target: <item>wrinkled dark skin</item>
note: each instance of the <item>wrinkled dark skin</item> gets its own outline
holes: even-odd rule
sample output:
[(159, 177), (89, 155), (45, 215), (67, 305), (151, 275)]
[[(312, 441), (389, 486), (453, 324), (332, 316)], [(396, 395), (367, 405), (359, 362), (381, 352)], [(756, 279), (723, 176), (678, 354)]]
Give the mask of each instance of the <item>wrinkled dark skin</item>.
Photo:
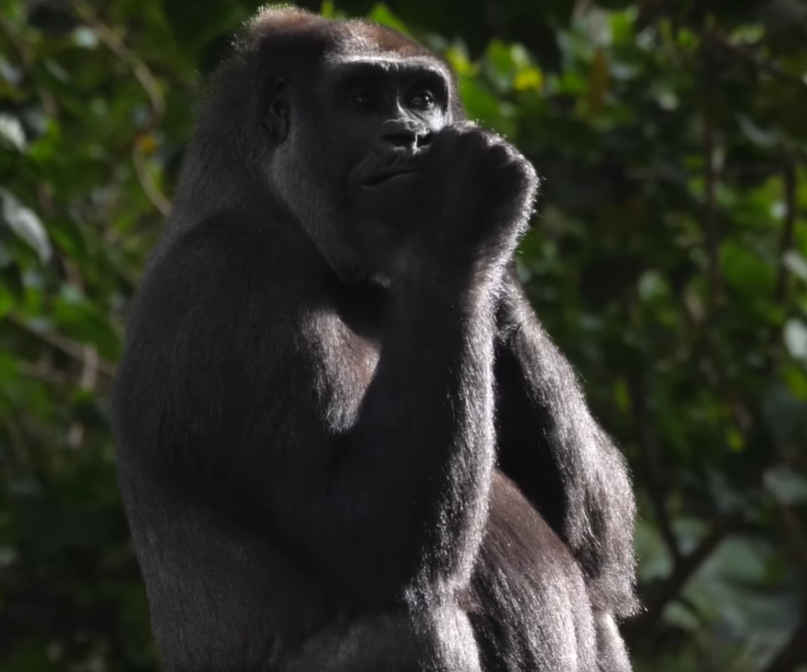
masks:
[(172, 672), (625, 672), (631, 668), (615, 620), (634, 611), (633, 500), (624, 460), (589, 412), (573, 372), (537, 320), (513, 271), (513, 255), (533, 208), (539, 183), (532, 165), (505, 139), (466, 121), (450, 69), (421, 46), (389, 29), (361, 22), (331, 22), (295, 9), (268, 9), (247, 26), (232, 57), (214, 77), (188, 152), (169, 225), (149, 263), (131, 318), (113, 406), (121, 488), (149, 598), (154, 632), (165, 668)]

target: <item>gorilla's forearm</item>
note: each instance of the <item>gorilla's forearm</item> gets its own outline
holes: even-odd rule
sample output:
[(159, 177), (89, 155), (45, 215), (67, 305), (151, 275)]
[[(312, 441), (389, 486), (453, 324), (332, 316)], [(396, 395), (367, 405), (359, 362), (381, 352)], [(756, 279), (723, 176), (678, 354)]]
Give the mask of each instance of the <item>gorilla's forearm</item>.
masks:
[[(493, 392), (493, 292), (471, 279), (438, 278), (423, 266), (400, 279), (392, 289), (391, 308), (383, 333), (380, 360), (360, 407), (358, 420), (350, 433), (350, 453), (334, 476), (343, 487), (345, 501), (363, 499), (361, 491), (378, 493), (364, 502), (365, 515), (379, 518), (372, 527), (378, 530), (378, 536), (368, 535), (366, 523), (355, 527), (356, 540), (340, 539), (332, 553), (345, 548), (353, 559), (355, 545), (375, 538), (376, 549), (366, 557), (378, 557), (377, 573), (390, 566), (402, 570), (421, 562), (419, 569), (434, 577), (470, 576), (471, 562), (481, 539), (494, 459)], [(386, 536), (409, 540), (404, 545)], [(401, 561), (411, 554), (412, 564)]]
[(591, 415), (572, 368), (539, 323), (512, 268), (500, 292), (496, 317), (498, 333), (496, 350), (497, 428), (500, 465), (570, 546), (588, 577), (594, 604), (619, 614), (630, 613), (635, 607), (633, 589), (635, 564), (632, 546), (634, 502), (624, 458)]

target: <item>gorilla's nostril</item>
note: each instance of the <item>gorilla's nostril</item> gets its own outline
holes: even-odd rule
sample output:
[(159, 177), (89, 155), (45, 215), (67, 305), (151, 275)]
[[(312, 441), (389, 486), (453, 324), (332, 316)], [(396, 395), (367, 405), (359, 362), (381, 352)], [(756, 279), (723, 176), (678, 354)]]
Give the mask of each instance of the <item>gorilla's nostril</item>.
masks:
[(430, 145), (432, 141), (434, 134), (433, 132), (428, 132), (418, 136), (416, 146), (419, 147), (426, 147)]

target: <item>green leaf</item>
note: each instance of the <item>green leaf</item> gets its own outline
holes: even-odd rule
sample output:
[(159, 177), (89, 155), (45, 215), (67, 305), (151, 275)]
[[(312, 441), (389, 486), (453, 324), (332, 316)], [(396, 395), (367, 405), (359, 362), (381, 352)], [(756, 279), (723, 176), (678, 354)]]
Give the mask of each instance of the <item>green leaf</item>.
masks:
[(25, 150), (27, 144), (24, 130), (22, 125), (18, 118), (6, 113), (0, 113), (0, 136), (5, 142), (21, 152)]
[(745, 135), (751, 142), (760, 147), (767, 149), (771, 148), (777, 145), (779, 139), (776, 133), (771, 131), (766, 130), (756, 125), (752, 119), (744, 114), (739, 114), (737, 118), (740, 127)]
[(15, 298), (13, 293), (4, 285), (0, 283), (0, 318), (1, 318), (8, 314), (15, 306)]
[(379, 24), (387, 26), (407, 35), (410, 34), (405, 24), (391, 12), (389, 8), (382, 3), (375, 6), (368, 16), (369, 19)]
[(774, 265), (744, 246), (735, 241), (726, 241), (721, 247), (720, 253), (721, 265), (721, 271), (729, 284), (742, 293), (751, 296), (762, 295), (771, 296), (776, 280), (776, 270)]
[(609, 56), (605, 48), (601, 47), (596, 49), (589, 76), (588, 85), (588, 89), (585, 112), (587, 117), (592, 118), (596, 116), (600, 113), (604, 106), (609, 84)]
[(323, 0), (320, 10), (321, 15), (326, 18), (335, 18), (336, 16), (335, 4), (333, 0)]
[(52, 252), (50, 241), (41, 221), (34, 211), (23, 205), (11, 192), (4, 188), (0, 188), (0, 198), (2, 198), (2, 210), (3, 218), (12, 231), (35, 250), (43, 263), (50, 259)]
[(807, 282), (807, 259), (795, 250), (792, 249), (785, 252), (783, 256), (783, 262), (786, 268), (801, 279)]
[(807, 323), (798, 318), (791, 318), (786, 324), (783, 333), (784, 342), (788, 350), (793, 357), (807, 362)]
[(479, 122), (507, 136), (512, 135), (515, 129), (513, 120), (508, 117), (508, 108), (499, 101), (493, 93), (476, 78), (466, 77), (460, 77), (459, 82), (460, 94), (467, 110), (468, 118)]
[(784, 465), (778, 465), (767, 470), (764, 476), (764, 483), (767, 489), (775, 495), (778, 501), (786, 505), (798, 505), (807, 503), (807, 479), (802, 475), (797, 473), (790, 468)]

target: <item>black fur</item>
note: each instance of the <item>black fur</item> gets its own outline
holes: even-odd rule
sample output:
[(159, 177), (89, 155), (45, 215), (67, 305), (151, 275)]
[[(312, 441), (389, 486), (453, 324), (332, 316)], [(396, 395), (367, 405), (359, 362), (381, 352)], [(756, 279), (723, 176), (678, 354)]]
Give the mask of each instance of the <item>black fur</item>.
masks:
[(455, 84), (446, 65), (395, 31), (361, 22), (331, 22), (297, 10), (265, 10), (245, 30), (234, 57), (214, 77), (191, 144), (169, 226), (150, 262), (134, 309), (116, 387), (114, 410), (121, 486), (149, 596), (154, 632), (168, 671), (624, 672), (630, 667), (613, 619), (633, 610), (633, 500), (623, 460), (590, 415), (569, 365), (544, 334), (509, 267), (539, 185), (531, 165), (503, 139), (464, 121)]

